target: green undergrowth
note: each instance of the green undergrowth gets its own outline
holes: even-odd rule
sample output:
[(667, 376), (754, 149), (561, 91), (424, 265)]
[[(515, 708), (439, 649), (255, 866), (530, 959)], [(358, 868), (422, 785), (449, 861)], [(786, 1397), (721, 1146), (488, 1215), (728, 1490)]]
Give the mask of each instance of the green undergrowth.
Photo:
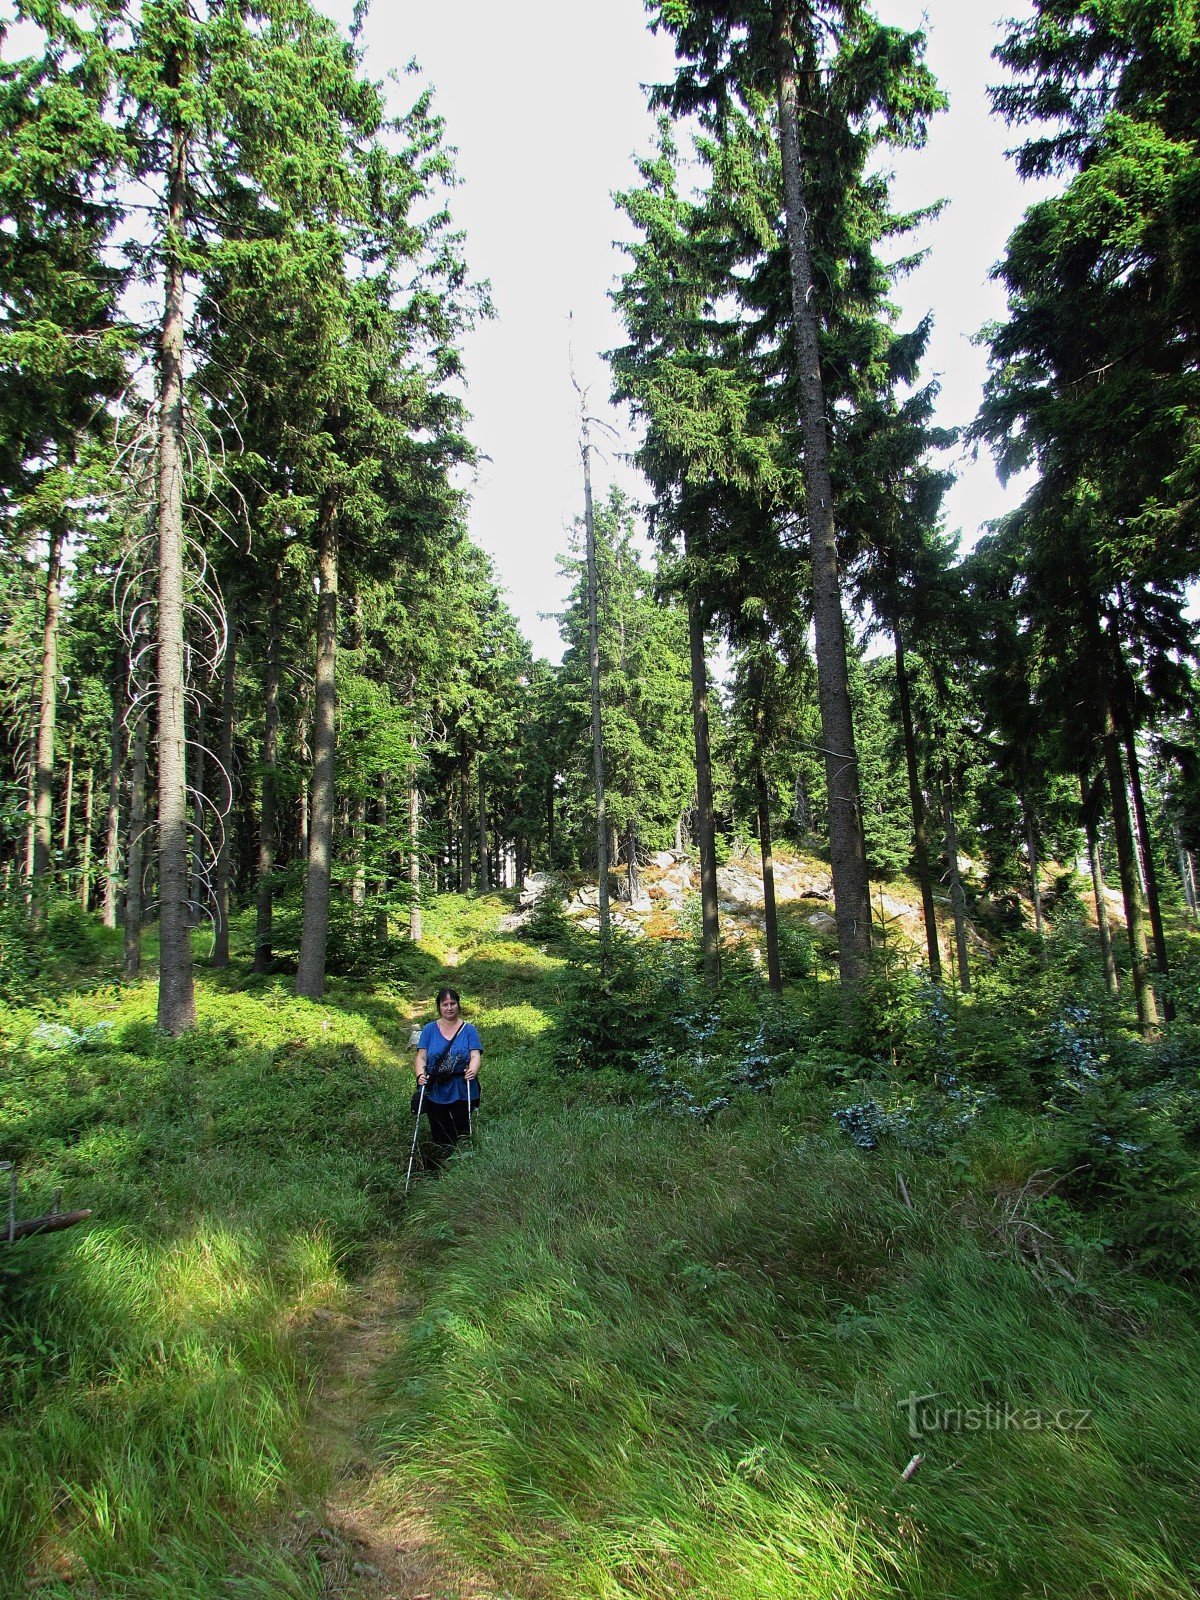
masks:
[(119, 939), (73, 917), (52, 922), (24, 995), (15, 981), (0, 1008), (0, 1157), (17, 1162), (20, 1217), (48, 1211), (59, 1188), (64, 1209), (91, 1208), (88, 1224), (6, 1247), (0, 1266), (0, 1595), (172, 1597), (319, 1595), (325, 1591), (315, 1554), (270, 1532), (290, 1509), (318, 1498), (325, 1468), (305, 1447), (302, 1418), (323, 1357), (314, 1312), (347, 1305), (355, 1280), (401, 1226), (411, 1118), (410, 1017), (432, 1015), (432, 990), (449, 976), (489, 1015), (490, 1091), (529, 1076), (546, 1016), (529, 1002), (541, 956), (496, 942), (497, 903), (483, 908), (479, 937), (460, 939), (460, 964), (447, 971), (436, 946), (415, 951), (371, 986), (332, 979), (323, 1005), (294, 999), (289, 976), (255, 977), (248, 972), (249, 924), (235, 929), (234, 966), (220, 973), (198, 966), (198, 1029), (173, 1041), (154, 1027), (155, 985), (113, 982)]
[(397, 1493), (428, 1496), (450, 1540), (520, 1593), (570, 1597), (683, 1596), (728, 1600), (832, 1596), (1109, 1596), (1166, 1600), (1196, 1593), (1200, 1521), (1194, 1489), (1200, 1422), (1192, 1397), (1200, 1340), (1188, 1294), (1114, 1272), (1082, 1243), (1044, 1247), (1033, 1204), (1019, 1199), (1031, 1152), (1012, 1153), (1013, 1125), (974, 1131), (957, 1168), (921, 1154), (862, 1154), (834, 1135), (803, 1131), (805, 1104), (785, 1088), (771, 1105), (752, 1104), (711, 1125), (615, 1108), (531, 1109), (490, 1126), (477, 1151), (423, 1191), (405, 1241), (425, 1304), (381, 1390), (387, 1407), (379, 1431)]
[[(154, 985), (113, 982), (117, 940), (71, 914), (51, 922), (25, 978), (0, 992), (0, 1156), (18, 1161), (21, 1215), (62, 1204), (93, 1209), (87, 1225), (8, 1248), (0, 1281), (0, 1595), (207, 1600), (325, 1593), (318, 1555), (291, 1513), (318, 1506), (329, 1468), (306, 1442), (304, 1419), (327, 1352), (321, 1310), (353, 1307), (356, 1282), (383, 1252), (399, 1263), (410, 1316), (396, 1357), (373, 1384), (376, 1439), (399, 1515), (417, 1495), (454, 1550), (493, 1576), (500, 1592), (549, 1600), (768, 1600), (801, 1596), (1170, 1600), (1200, 1591), (1193, 1234), (1198, 1111), (1194, 1015), (1157, 1043), (1136, 1040), (1067, 939), (1051, 960), (985, 973), (969, 1003), (899, 969), (880, 978), (871, 1017), (849, 1038), (817, 952), (798, 945), (786, 995), (773, 1001), (746, 954), (729, 956), (719, 1005), (704, 988), (690, 947), (622, 946), (607, 976), (575, 934), (500, 935), (512, 895), (444, 896), (425, 907), (426, 939), (376, 961), (370, 980), (332, 975), (323, 1005), (294, 1000), (289, 975), (251, 976), (249, 920), (236, 927), (232, 968), (199, 971), (199, 1028), (174, 1042), (154, 1028)], [(474, 1144), (402, 1199), (411, 1123), (410, 1027), (450, 982), (484, 1033), (483, 1107)]]

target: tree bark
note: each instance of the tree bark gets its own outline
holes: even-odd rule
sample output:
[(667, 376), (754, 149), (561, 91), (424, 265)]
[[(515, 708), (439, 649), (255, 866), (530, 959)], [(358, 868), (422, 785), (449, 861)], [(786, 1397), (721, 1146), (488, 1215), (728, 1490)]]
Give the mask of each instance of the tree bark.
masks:
[(364, 795), (357, 794), (350, 803), (350, 834), (354, 866), (351, 888), (351, 900), (357, 914), (365, 907), (366, 894), (365, 838), (366, 822), (366, 800)]
[(1132, 979), (1139, 1024), (1146, 1033), (1157, 1027), (1159, 1020), (1157, 1001), (1148, 971), (1144, 911), (1135, 855), (1135, 848), (1129, 813), (1121, 753), (1111, 709), (1106, 707), (1103, 747), (1114, 825), (1114, 832), (1131, 958)]
[(793, 326), (800, 380), (800, 418), (813, 591), (816, 665), (829, 806), (829, 846), (839, 944), (839, 971), (848, 998), (866, 975), (871, 952), (871, 919), (868, 876), (847, 665), (845, 630), (837, 559), (824, 394), (819, 355), (819, 333), (807, 231), (808, 210), (801, 156), (792, 20), (794, 0), (773, 0), (772, 14), (787, 234), (792, 287)]
[(609, 852), (601, 710), (597, 565), (590, 455), (590, 431), (585, 407), (582, 407), (580, 442), (584, 482), (585, 528), (592, 751), (598, 884), (598, 917), (602, 967), (608, 964), (611, 937), (608, 876)]
[(783, 987), (779, 949), (777, 908), (775, 891), (769, 790), (760, 751), (756, 751), (755, 762), (759, 838), (764, 890), (764, 928), (766, 942), (769, 986), (774, 992), (781, 993)]
[(483, 758), (481, 753), (477, 759), (478, 815), (480, 866), (480, 891), (486, 893), (491, 889), (491, 876), (488, 852), (488, 822), (486, 804), (485, 779)]
[(334, 773), (336, 730), (336, 646), (338, 575), (337, 510), (332, 494), (327, 492), (322, 501), (319, 520), (317, 635), (312, 795), (302, 929), (295, 994), (314, 1000), (324, 997), (331, 881), (333, 825), (335, 801)]
[(971, 990), (970, 966), (966, 914), (965, 893), (959, 873), (957, 835), (949, 773), (944, 772), (942, 788), (942, 805), (952, 910), (954, 920), (960, 987), (964, 994)]
[(75, 751), (75, 731), (72, 730), (69, 741), (68, 755), (64, 791), (61, 848), (64, 874), (67, 870), (67, 862), (71, 840), (74, 787)]
[(221, 780), (229, 803), (220, 818), (221, 840), (216, 859), (214, 882), (215, 914), (214, 942), (211, 963), (214, 967), (223, 968), (229, 965), (229, 935), (231, 856), (233, 824), (233, 788), (236, 705), (236, 635), (232, 601), (226, 601), (229, 609), (222, 692), (220, 761), (224, 775)]
[(90, 764), (84, 778), (84, 815), (81, 851), (80, 900), (82, 910), (86, 913), (90, 909), (91, 889), (91, 863), (94, 802), (94, 772)]
[(273, 957), (273, 878), (277, 847), (277, 789), (282, 582), (282, 567), (277, 565), (274, 576), (268, 636), (265, 690), (265, 718), (258, 843), (258, 863), (254, 971), (263, 974), (271, 969)]
[(208, 733), (204, 699), (200, 697), (195, 709), (193, 746), (194, 750), (192, 773), (193, 820), (191, 834), (191, 864), (189, 888), (189, 920), (192, 925), (199, 923), (208, 895), (206, 852), (210, 841), (206, 838), (206, 821), (207, 741)]
[[(167, 188), (164, 311), (159, 344), (160, 375), (157, 497), (159, 561), (157, 635), (158, 867), (160, 918), (160, 947), (157, 1021), (162, 1030), (176, 1036), (195, 1025), (195, 1005), (188, 907), (188, 833), (186, 759), (184, 637), (184, 541), (183, 508), (185, 429), (183, 369), (184, 333), (184, 274), (181, 255), (189, 141), (178, 122), (171, 133)], [(166, 75), (170, 87), (179, 86), (178, 62), (169, 62)]]
[[(420, 794), (414, 772), (409, 785), (408, 806), (409, 849), (407, 866), (410, 891), (409, 920), (409, 937), (414, 943), (420, 941), (423, 935), (421, 903), (420, 826)], [(414, 742), (414, 767), (416, 755)]]
[(470, 756), (464, 752), (460, 771), (459, 792), (460, 810), (458, 835), (460, 864), (460, 891), (464, 893), (473, 892), (473, 870), (470, 831), (470, 784), (469, 780)]
[[(702, 913), (702, 952), (705, 980), (713, 988), (720, 981), (720, 933), (716, 870), (714, 808), (712, 786), (708, 702), (708, 681), (703, 618), (696, 583), (689, 577), (687, 596), (691, 703), (697, 782), (696, 831), (700, 870)], [(685, 531), (685, 560), (690, 554), (688, 536)]]
[(144, 850), (146, 827), (146, 787), (148, 707), (144, 702), (138, 704), (133, 744), (123, 920), (124, 974), (127, 979), (137, 978), (141, 969), (141, 936), (143, 905)]
[[(34, 828), (32, 875), (35, 885), (47, 884), (51, 876), (53, 857), (52, 823), (57, 675), (57, 652), (61, 591), (61, 530), (53, 527), (48, 534), (48, 546), (38, 724), (35, 755)], [(41, 915), (44, 910), (34, 894), (34, 915)]]
[(119, 875), (121, 784), (127, 745), (122, 686), (127, 682), (128, 662), (123, 650), (118, 652), (112, 695), (112, 715), (110, 733), (110, 758), (105, 831), (104, 872), (105, 883), (103, 900), (102, 921), (105, 927), (116, 928), (121, 890)]
[(1131, 719), (1126, 715), (1122, 720), (1122, 738), (1128, 769), (1138, 837), (1141, 847), (1146, 902), (1150, 920), (1157, 968), (1162, 980), (1162, 1003), (1164, 1020), (1171, 1022), (1175, 1016), (1175, 1007), (1167, 988), (1169, 965), (1164, 925), (1162, 918), (1158, 879), (1136, 745), (1136, 738)]
[[(1115, 998), (1119, 993), (1119, 979), (1110, 931), (1097, 821), (1097, 806), (1093, 800), (1085, 775), (1080, 772), (1081, 799), (1091, 874), (1096, 905), (1097, 927), (1107, 988)], [(1095, 791), (1098, 797), (1102, 782), (1098, 777)]]
[(892, 628), (895, 648), (895, 670), (911, 810), (913, 821), (914, 855), (922, 903), (931, 980), (936, 984), (942, 980), (940, 950), (932, 876), (930, 869), (925, 801), (920, 776), (905, 650), (896, 593), (898, 578), (894, 549), (891, 554), (893, 592)]

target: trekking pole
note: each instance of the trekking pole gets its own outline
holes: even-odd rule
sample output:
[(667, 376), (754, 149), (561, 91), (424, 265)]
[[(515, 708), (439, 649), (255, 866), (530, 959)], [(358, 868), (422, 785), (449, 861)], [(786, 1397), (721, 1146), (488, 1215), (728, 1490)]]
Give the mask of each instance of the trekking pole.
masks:
[(409, 1158), (404, 1191), (406, 1196), (409, 1191), (419, 1132), (420, 1122), (425, 1094), (426, 1083), (422, 1082), (419, 1087), (419, 1096), (415, 1119), (414, 1130)]

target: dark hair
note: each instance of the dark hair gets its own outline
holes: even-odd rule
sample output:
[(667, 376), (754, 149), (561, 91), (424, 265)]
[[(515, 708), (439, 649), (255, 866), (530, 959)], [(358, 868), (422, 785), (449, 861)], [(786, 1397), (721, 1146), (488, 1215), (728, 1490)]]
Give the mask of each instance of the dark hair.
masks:
[(456, 1004), (461, 1004), (460, 995), (456, 989), (449, 987), (444, 987), (438, 991), (435, 1003), (439, 1010), (444, 999), (449, 998), (453, 999)]

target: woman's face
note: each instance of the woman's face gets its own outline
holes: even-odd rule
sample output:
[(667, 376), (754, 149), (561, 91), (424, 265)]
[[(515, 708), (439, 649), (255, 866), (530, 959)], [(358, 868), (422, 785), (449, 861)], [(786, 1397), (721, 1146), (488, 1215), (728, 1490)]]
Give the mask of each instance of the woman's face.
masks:
[(450, 995), (445, 995), (439, 1003), (439, 1010), (441, 1018), (448, 1021), (456, 1019), (459, 1008), (459, 1001)]

